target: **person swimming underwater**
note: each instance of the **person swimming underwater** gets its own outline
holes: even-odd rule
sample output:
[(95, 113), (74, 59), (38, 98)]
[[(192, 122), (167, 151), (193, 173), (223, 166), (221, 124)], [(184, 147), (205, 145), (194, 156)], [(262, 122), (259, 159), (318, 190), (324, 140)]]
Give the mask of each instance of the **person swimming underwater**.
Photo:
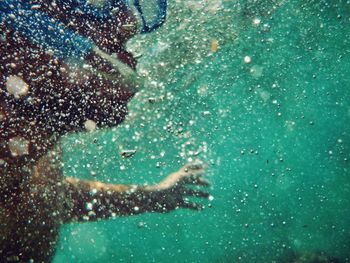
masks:
[(206, 191), (191, 189), (188, 185), (208, 186), (208, 182), (203, 178), (204, 168), (200, 163), (189, 163), (156, 185), (115, 185), (63, 176), (63, 164), (59, 147), (59, 140), (61, 136), (70, 132), (83, 131), (88, 122), (101, 127), (112, 127), (122, 122), (127, 113), (127, 102), (142, 85), (142, 81), (135, 71), (137, 61), (125, 49), (125, 42), (138, 32), (143, 33), (152, 32), (164, 23), (166, 16), (166, 0), (155, 0), (152, 14), (147, 18), (150, 9), (146, 12), (142, 5), (153, 1), (94, 0), (1, 0), (0, 7), (0, 189), (0, 262), (50, 262), (54, 254), (60, 225), (65, 223), (93, 221), (118, 216), (154, 212), (164, 213), (178, 208), (201, 209), (201, 204), (187, 201), (187, 196), (205, 198), (209, 197)]
[[(116, 53), (121, 61), (134, 68), (136, 63), (132, 55), (126, 52), (124, 46), (127, 40), (136, 34), (141, 20), (142, 24), (141, 33), (148, 33), (158, 29), (166, 20), (166, 0), (155, 0), (154, 12), (146, 15), (139, 0), (134, 0), (133, 4), (122, 0), (100, 0), (92, 1), (84, 0), (54, 1), (48, 0), (30, 1), (3, 0), (0, 5), (1, 23), (6, 25), (22, 35), (33, 44), (40, 47), (44, 52), (52, 52), (53, 56), (65, 62), (70, 62), (87, 65), (93, 61), (98, 70), (108, 61), (122, 74), (117, 78), (120, 82), (120, 77), (128, 76), (128, 81), (132, 80), (133, 73), (122, 63), (107, 54)], [(137, 10), (138, 16), (133, 12), (133, 10)]]

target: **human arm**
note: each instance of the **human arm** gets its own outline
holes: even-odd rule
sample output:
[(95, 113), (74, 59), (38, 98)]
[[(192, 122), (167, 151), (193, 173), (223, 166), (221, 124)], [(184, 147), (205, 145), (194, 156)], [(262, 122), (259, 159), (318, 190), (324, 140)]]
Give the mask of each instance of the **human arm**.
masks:
[(100, 182), (89, 181), (70, 178), (66, 178), (64, 182), (64, 187), (66, 203), (66, 208), (64, 218), (64, 222), (79, 221), (93, 221), (118, 216), (134, 215), (146, 212), (156, 212), (163, 213), (171, 211), (178, 208), (185, 208), (197, 210), (202, 208), (202, 204), (188, 202), (186, 198), (191, 197), (207, 198), (209, 195), (206, 191), (190, 189), (188, 185), (203, 186), (208, 186), (208, 182), (202, 178), (204, 171), (203, 165), (193, 164), (187, 164), (178, 171), (170, 175), (159, 183), (154, 185), (146, 186), (105, 184)]
[(93, 47), (89, 53), (86, 57), (85, 62), (85, 68), (92, 74), (100, 76), (105, 79), (113, 82), (113, 84), (121, 86), (125, 88), (129, 92), (133, 94), (140, 90), (143, 86), (143, 77), (140, 75), (126, 63), (124, 63), (115, 56), (113, 56), (103, 51), (97, 46), (93, 46)]

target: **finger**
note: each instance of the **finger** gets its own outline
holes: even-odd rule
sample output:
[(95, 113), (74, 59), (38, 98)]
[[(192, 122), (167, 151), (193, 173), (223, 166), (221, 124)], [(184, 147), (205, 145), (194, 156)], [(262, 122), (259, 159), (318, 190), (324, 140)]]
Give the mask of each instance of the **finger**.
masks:
[(192, 177), (187, 177), (183, 178), (183, 183), (186, 184), (196, 185), (203, 186), (208, 186), (210, 185), (209, 181), (208, 181), (201, 176), (190, 176)]
[(187, 177), (198, 177), (204, 175), (205, 171), (204, 169), (191, 169), (185, 168), (183, 171), (183, 175)]
[(192, 162), (190, 163), (189, 163), (184, 166), (185, 170), (204, 170), (205, 167), (204, 167), (203, 163), (199, 162)]
[(180, 207), (187, 209), (196, 210), (201, 210), (205, 207), (202, 204), (189, 202), (185, 202), (181, 204)]
[(210, 182), (202, 177), (197, 177), (195, 181), (196, 184), (202, 186), (210, 186)]
[(208, 192), (200, 190), (189, 189), (185, 189), (187, 190), (184, 190), (184, 194), (188, 196), (203, 198), (207, 198), (211, 195)]

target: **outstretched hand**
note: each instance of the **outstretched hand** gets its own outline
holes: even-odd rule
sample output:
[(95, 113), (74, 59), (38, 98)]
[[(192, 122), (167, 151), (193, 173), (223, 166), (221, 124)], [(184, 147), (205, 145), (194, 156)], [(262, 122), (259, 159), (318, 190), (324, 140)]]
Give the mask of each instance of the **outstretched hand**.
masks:
[(186, 208), (195, 210), (199, 210), (203, 208), (202, 204), (195, 202), (190, 202), (187, 197), (207, 198), (211, 195), (206, 191), (190, 188), (190, 186), (209, 186), (209, 182), (203, 178), (203, 175), (206, 167), (200, 163), (188, 163), (176, 172), (171, 174), (166, 178), (159, 183), (151, 187), (155, 198), (155, 211), (160, 212), (167, 212), (179, 208)]

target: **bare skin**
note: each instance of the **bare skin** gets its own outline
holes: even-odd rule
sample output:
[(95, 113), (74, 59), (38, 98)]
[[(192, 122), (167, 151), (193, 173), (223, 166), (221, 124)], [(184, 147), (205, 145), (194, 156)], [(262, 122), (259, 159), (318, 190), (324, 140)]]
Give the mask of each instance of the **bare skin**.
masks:
[[(30, 43), (22, 37), (0, 24), (0, 32), (5, 32), (0, 42), (0, 223), (0, 262), (50, 262), (54, 254), (60, 226), (65, 223), (93, 221), (118, 216), (134, 215), (146, 212), (154, 212), (165, 213), (178, 208), (201, 209), (201, 204), (187, 202), (186, 197), (208, 198), (208, 193), (201, 190), (194, 190), (188, 186), (205, 186), (209, 185), (202, 177), (205, 168), (200, 164), (188, 164), (155, 185), (115, 185), (94, 181), (79, 180), (63, 174), (61, 155), (59, 148), (60, 138), (63, 134), (82, 131), (86, 120), (92, 120), (99, 127), (110, 127), (118, 125), (124, 118), (127, 113), (127, 102), (133, 95), (134, 90), (130, 89), (124, 84), (105, 76), (118, 76), (118, 72), (109, 71), (105, 74), (79, 69), (75, 75), (68, 65)], [(17, 95), (9, 92), (9, 80), (15, 77), (27, 85), (29, 91), (25, 94)], [(117, 57), (133, 70), (137, 63), (119, 42)], [(92, 54), (86, 61), (90, 64), (100, 64), (99, 57)], [(124, 42), (133, 34), (124, 37)]]
[(8, 202), (1, 207), (2, 212), (0, 216), (1, 224), (0, 252), (1, 258), (5, 258), (5, 262), (28, 262), (31, 258), (36, 262), (49, 262), (55, 250), (60, 225), (66, 223), (95, 221), (112, 217), (134, 215), (146, 212), (154, 212), (165, 213), (178, 208), (187, 208), (197, 210), (202, 208), (202, 204), (187, 202), (186, 197), (199, 197), (204, 198), (208, 197), (208, 193), (200, 190), (194, 190), (186, 186), (191, 185), (207, 186), (208, 182), (202, 178), (205, 169), (199, 164), (187, 164), (178, 171), (170, 175), (158, 184), (146, 186), (136, 185), (123, 185), (107, 184), (96, 181), (80, 180), (76, 178), (63, 176), (59, 151), (53, 150), (41, 158), (33, 167), (29, 173), (30, 179), (21, 189), (11, 201), (16, 203)]

